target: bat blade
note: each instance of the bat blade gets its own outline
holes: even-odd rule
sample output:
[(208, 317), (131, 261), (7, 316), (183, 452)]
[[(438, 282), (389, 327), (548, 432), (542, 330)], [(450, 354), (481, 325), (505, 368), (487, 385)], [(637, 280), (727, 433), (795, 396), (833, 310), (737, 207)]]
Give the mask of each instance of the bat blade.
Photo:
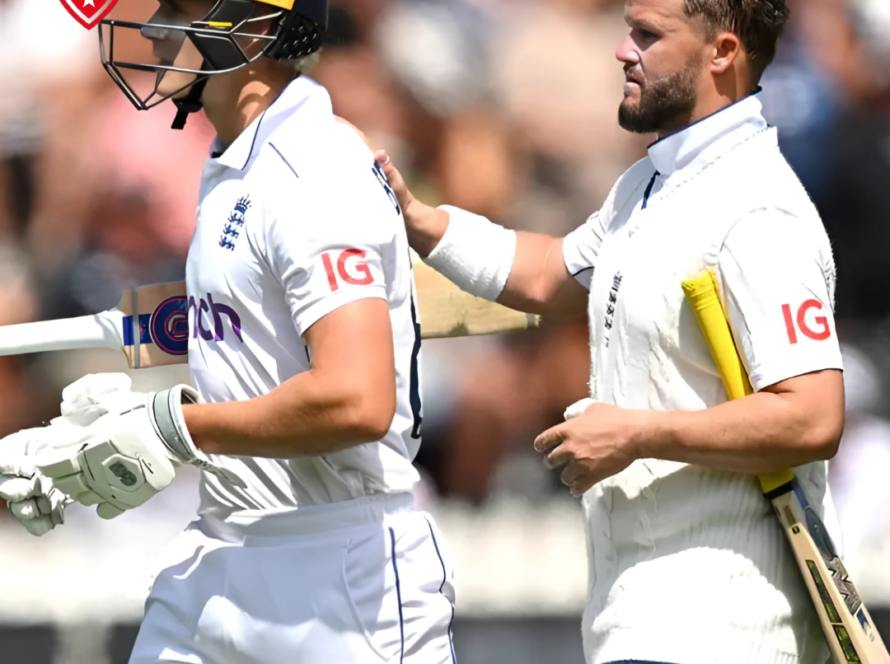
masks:
[(794, 480), (768, 495), (785, 532), (814, 605), (835, 663), (890, 664), (890, 656), (878, 632), (820, 518), (810, 507), (798, 483)]
[[(835, 664), (890, 664), (890, 657), (838, 554), (822, 521), (810, 506), (792, 470), (759, 477), (764, 494), (772, 503), (810, 595)], [(694, 279), (683, 282), (682, 287), (720, 374), (730, 400), (743, 398), (752, 391), (726, 319), (712, 275), (705, 273)]]
[(414, 276), (418, 292), (422, 338), (427, 339), (484, 335), (527, 330), (539, 327), (540, 317), (514, 310), (469, 294), (461, 290), (444, 276), (422, 262), (416, 262), (414, 268)]
[[(125, 292), (117, 308), (103, 313), (78, 318), (0, 327), (0, 356), (50, 351), (101, 348), (123, 350), (130, 368), (137, 369), (188, 363), (189, 309), (185, 283), (179, 283), (145, 286)], [(539, 327), (539, 317), (515, 311), (464, 292), (430, 267), (418, 262), (414, 268), (419, 300), (418, 305), (423, 339), (493, 334), (526, 330)]]

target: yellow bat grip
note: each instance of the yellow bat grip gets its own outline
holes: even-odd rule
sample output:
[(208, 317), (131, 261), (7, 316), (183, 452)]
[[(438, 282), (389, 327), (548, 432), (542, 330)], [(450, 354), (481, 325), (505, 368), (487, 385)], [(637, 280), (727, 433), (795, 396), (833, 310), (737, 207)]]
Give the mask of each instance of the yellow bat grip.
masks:
[[(683, 290), (717, 367), (730, 400), (740, 399), (752, 392), (748, 377), (737, 352), (731, 332), (719, 299), (718, 292), (711, 273), (706, 272), (698, 277), (681, 283)], [(767, 493), (793, 480), (795, 475), (792, 469), (759, 477), (763, 492)]]

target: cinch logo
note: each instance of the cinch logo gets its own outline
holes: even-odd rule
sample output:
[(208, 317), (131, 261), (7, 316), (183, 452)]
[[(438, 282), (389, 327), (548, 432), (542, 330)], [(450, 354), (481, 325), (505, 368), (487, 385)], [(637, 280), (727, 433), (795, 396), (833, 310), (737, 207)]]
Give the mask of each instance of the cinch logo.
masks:
[(61, 0), (63, 6), (73, 18), (88, 30), (94, 27), (111, 12), (119, 0)]
[[(212, 295), (208, 293), (206, 302), (203, 298), (197, 300), (193, 297), (189, 297), (188, 304), (189, 321), (195, 320), (190, 326), (193, 338), (197, 339), (199, 335), (206, 341), (224, 341), (225, 335), (225, 330), (222, 317), (226, 316), (229, 320), (232, 329), (239, 340), (243, 343), (240, 317), (234, 309), (226, 305), (214, 303)], [(205, 325), (205, 311), (213, 321), (212, 329)], [(194, 309), (194, 319), (191, 318)]]
[(811, 299), (804, 302), (797, 311), (796, 320), (792, 317), (792, 310), (789, 304), (782, 305), (782, 309), (790, 345), (798, 344), (798, 339), (796, 325), (804, 336), (817, 341), (822, 341), (831, 337), (831, 330), (826, 316), (816, 316), (813, 320), (817, 329), (813, 329), (807, 321), (807, 314), (812, 310), (819, 311), (823, 310), (823, 304), (817, 300)]

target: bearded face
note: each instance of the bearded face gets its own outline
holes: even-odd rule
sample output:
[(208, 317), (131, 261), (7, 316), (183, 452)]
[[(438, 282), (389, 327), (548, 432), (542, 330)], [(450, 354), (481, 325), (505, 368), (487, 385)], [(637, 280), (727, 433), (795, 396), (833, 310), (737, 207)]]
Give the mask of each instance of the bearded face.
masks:
[(639, 64), (624, 67), (627, 80), (625, 88), (625, 97), (619, 108), (619, 124), (625, 130), (636, 133), (656, 133), (667, 127), (676, 126), (681, 119), (691, 114), (697, 103), (697, 85), (700, 68), (697, 62), (690, 62), (682, 69), (651, 80), (644, 73)]

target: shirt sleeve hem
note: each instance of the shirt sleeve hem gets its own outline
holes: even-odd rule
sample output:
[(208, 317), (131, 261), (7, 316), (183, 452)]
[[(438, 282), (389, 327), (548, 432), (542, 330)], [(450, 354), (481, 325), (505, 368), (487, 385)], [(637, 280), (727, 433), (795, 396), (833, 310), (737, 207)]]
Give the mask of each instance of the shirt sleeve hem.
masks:
[(294, 318), (298, 333), (302, 336), (310, 328), (322, 318), (348, 304), (366, 299), (380, 299), (387, 300), (385, 286), (370, 286), (342, 291), (331, 295), (313, 305)]
[(587, 290), (591, 290), (591, 283), (594, 266), (586, 265), (578, 248), (576, 239), (572, 235), (568, 235), (564, 241), (563, 246), (563, 258), (566, 268), (573, 278)]
[(776, 368), (768, 372), (755, 372), (750, 375), (750, 382), (755, 392), (759, 392), (782, 381), (811, 373), (826, 370), (843, 370), (843, 365), (840, 358), (815, 362), (811, 360), (794, 363), (786, 363), (781, 367)]

